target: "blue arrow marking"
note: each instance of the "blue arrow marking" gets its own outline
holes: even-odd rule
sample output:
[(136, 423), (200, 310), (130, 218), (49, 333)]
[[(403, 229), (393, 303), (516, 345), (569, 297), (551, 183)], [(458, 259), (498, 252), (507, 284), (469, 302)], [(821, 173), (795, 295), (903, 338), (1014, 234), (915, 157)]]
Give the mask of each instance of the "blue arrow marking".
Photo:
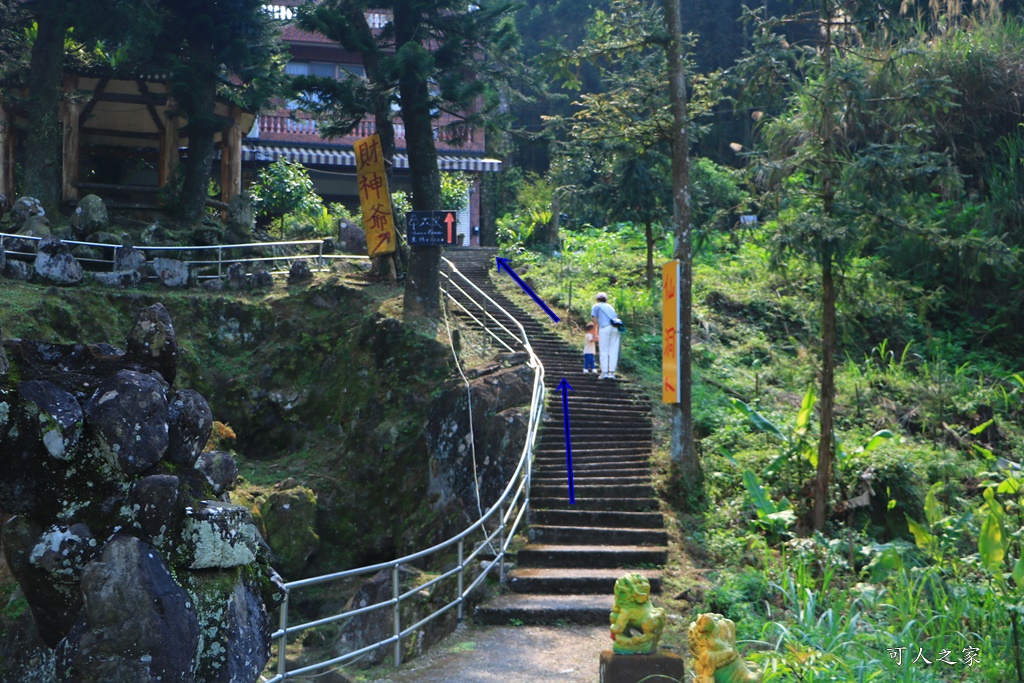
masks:
[(568, 481), (568, 486), (569, 500), (570, 504), (574, 504), (575, 500), (574, 495), (574, 480), (572, 462), (571, 446), (570, 423), (568, 404), (567, 392), (573, 390), (567, 380), (563, 378), (557, 388), (558, 390), (562, 391), (562, 399), (564, 422), (564, 429), (566, 449), (566, 458)]
[(496, 257), (497, 268), (499, 272), (504, 268), (509, 274), (520, 286), (526, 293), (530, 295), (543, 310), (552, 318), (554, 322), (559, 322), (559, 318), (532, 290), (511, 268), (507, 259)]

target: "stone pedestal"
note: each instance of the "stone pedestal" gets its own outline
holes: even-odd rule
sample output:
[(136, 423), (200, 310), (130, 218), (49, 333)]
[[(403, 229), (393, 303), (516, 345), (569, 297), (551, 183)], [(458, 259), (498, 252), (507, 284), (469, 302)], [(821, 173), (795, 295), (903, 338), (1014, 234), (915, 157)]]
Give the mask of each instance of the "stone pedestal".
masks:
[[(639, 654), (635, 655), (617, 654), (608, 649), (600, 654), (600, 683), (637, 683), (647, 677), (656, 675), (665, 676), (681, 682), (685, 682), (685, 667), (683, 657), (669, 652), (660, 652), (650, 655)], [(663, 681), (666, 679), (653, 679)]]

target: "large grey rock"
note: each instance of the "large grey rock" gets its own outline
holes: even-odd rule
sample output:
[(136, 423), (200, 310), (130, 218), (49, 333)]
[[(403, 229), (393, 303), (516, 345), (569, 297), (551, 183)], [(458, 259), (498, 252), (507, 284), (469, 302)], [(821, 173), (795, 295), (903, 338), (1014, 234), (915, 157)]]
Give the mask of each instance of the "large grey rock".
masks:
[(45, 211), (40, 201), (33, 197), (19, 197), (12, 206), (10, 211), (12, 220), (15, 226), (20, 229), (27, 219), (32, 216), (45, 216)]
[(162, 304), (157, 303), (139, 312), (126, 340), (128, 358), (143, 367), (158, 371), (169, 384), (173, 385), (177, 371), (178, 343), (169, 314)]
[(135, 269), (130, 271), (89, 273), (93, 280), (105, 286), (123, 288), (138, 286), (142, 280), (142, 276), (140, 272)]
[(41, 639), (51, 648), (55, 647), (71, 629), (82, 606), (82, 599), (78, 591), (68, 589), (63, 583), (54, 581), (52, 576), (44, 569), (32, 563), (32, 555), (43, 534), (42, 526), (27, 517), (19, 515), (9, 519), (3, 527), (2, 539), (5, 561), (20, 585), (35, 619)]
[(54, 525), (43, 532), (32, 549), (29, 559), (33, 565), (47, 572), (59, 583), (72, 585), (79, 579), (82, 568), (99, 553), (97, 540), (86, 524), (77, 523), (72, 525)]
[(157, 276), (165, 286), (172, 288), (179, 288), (187, 286), (189, 279), (189, 273), (187, 265), (181, 261), (175, 259), (159, 258), (153, 259), (153, 266)]
[(342, 253), (365, 255), (368, 253), (365, 231), (357, 226), (349, 224), (341, 224), (339, 228), (339, 233), (338, 244)]
[(5, 269), (6, 263), (6, 255), (5, 242), (4, 238), (0, 238), (0, 275), (2, 275)]
[(187, 508), (182, 537), (188, 541), (190, 569), (224, 569), (254, 563), (259, 547), (259, 534), (248, 509), (241, 506), (214, 501), (205, 501), (197, 507)]
[(105, 230), (109, 224), (107, 208), (101, 198), (93, 194), (89, 194), (80, 199), (77, 206), (70, 219), (71, 225), (77, 238), (81, 239), (96, 231)]
[(180, 490), (180, 482), (178, 477), (166, 474), (161, 474), (140, 478), (132, 486), (128, 500), (132, 512), (145, 540), (158, 544), (168, 532), (176, 529), (178, 525)]
[(51, 228), (49, 218), (39, 215), (27, 217), (18, 232), (19, 235), (39, 237), (54, 236), (60, 237)]
[(83, 411), (74, 396), (48, 381), (43, 380), (23, 381), (18, 388), (18, 392), (23, 400), (23, 405), (28, 417), (27, 426), (33, 429), (35, 436), (43, 445), (50, 456), (62, 460), (66, 460), (72, 457), (81, 435), (83, 424)]
[(3, 271), (4, 276), (13, 280), (28, 281), (31, 277), (32, 269), (26, 262), (18, 260), (8, 259)]
[[(0, 389), (0, 508), (10, 513), (27, 514), (49, 524), (60, 508), (62, 487), (65, 481), (62, 463), (72, 458), (82, 433), (82, 412), (75, 397), (48, 381), (34, 381), (30, 379), (11, 390)], [(12, 360), (18, 372), (22, 372), (19, 355), (14, 355)], [(12, 345), (11, 350), (17, 353), (18, 347)]]
[(98, 559), (88, 564), (82, 571), (81, 590), (84, 600), (84, 611), (74, 631), (64, 642), (63, 680), (142, 682), (151, 683), (174, 681), (184, 683), (194, 681), (193, 667), (200, 642), (199, 625), (193, 601), (185, 590), (176, 583), (156, 548), (128, 535), (118, 534), (108, 543)]
[(274, 283), (273, 277), (270, 272), (264, 269), (258, 269), (253, 272), (252, 277), (251, 285), (253, 289), (268, 289), (273, 287)]
[(213, 421), (212, 412), (205, 398), (196, 391), (187, 389), (176, 392), (169, 405), (169, 435), (170, 445), (167, 455), (168, 462), (192, 467), (210, 437)]
[(245, 193), (235, 196), (231, 201), (229, 206), (227, 218), (227, 226), (230, 231), (244, 235), (250, 234), (255, 223), (255, 210), (253, 198), (249, 195)]
[(247, 275), (244, 265), (236, 262), (232, 264), (227, 268), (226, 275), (229, 289), (235, 291), (239, 291), (245, 288), (247, 283)]
[(116, 272), (139, 271), (146, 263), (146, 256), (144, 251), (137, 249), (130, 244), (126, 244), (115, 249), (113, 270)]
[[(351, 618), (342, 623), (339, 634), (332, 647), (332, 656), (340, 656), (355, 651), (393, 635), (394, 624), (392, 610), (385, 608), (370, 611)], [(350, 610), (369, 606), (390, 600), (392, 596), (392, 572), (386, 569), (379, 572), (365, 582), (346, 605), (345, 609)], [(455, 616), (450, 610), (448, 615), (430, 622), (411, 637), (403, 640), (403, 648), (407, 657), (436, 642), (452, 628)], [(423, 591), (404, 600), (401, 607), (401, 624), (406, 625), (418, 622), (433, 608), (442, 606), (447, 600), (432, 602), (432, 595), (427, 591)], [(392, 650), (388, 648), (378, 649), (352, 661), (353, 667), (364, 668), (382, 663)], [(413, 568), (403, 566), (399, 573), (418, 577), (420, 572)], [(411, 581), (420, 581), (417, 577)]]
[(68, 247), (57, 238), (45, 237), (40, 243), (34, 266), (36, 273), (44, 279), (57, 284), (66, 285), (76, 284), (83, 279), (83, 270), (79, 262), (72, 256)]
[(313, 274), (310, 268), (307, 260), (303, 259), (294, 262), (290, 268), (287, 281), (289, 285), (294, 285), (309, 282), (313, 280)]
[(194, 467), (203, 475), (215, 494), (219, 495), (224, 492), (234, 489), (238, 476), (238, 466), (233, 456), (223, 451), (205, 451), (196, 459)]
[(141, 473), (160, 461), (168, 449), (168, 412), (165, 389), (162, 383), (151, 375), (127, 370), (122, 370), (103, 382), (85, 405), (84, 411), (91, 427), (122, 471), (129, 475)]
[[(231, 456), (222, 452), (194, 458), (212, 423), (205, 399), (189, 390), (172, 393), (175, 419), (165, 397), (175, 370), (176, 342), (167, 312), (157, 305), (141, 313), (129, 338), (130, 354), (106, 344), (55, 344), (33, 340), (6, 340), (2, 346), (11, 368), (0, 374), (0, 510), (17, 515), (4, 527), (2, 545), (6, 561), (30, 607), (20, 625), (38, 626), (41, 641), (13, 640), (0, 633), (3, 678), (34, 683), (60, 681), (254, 681), (267, 661), (270, 629), (263, 601), (274, 605), (283, 598), (280, 577), (269, 567), (269, 551), (247, 509), (214, 501), (195, 505), (193, 501), (210, 499), (232, 486), (237, 470)], [(199, 466), (174, 464), (159, 457), (172, 450)], [(32, 653), (58, 647), (46, 664)]]
[(472, 398), (473, 427), (470, 431), (467, 391), (462, 383), (453, 383), (434, 401), (425, 431), (430, 457), (429, 494), (433, 505), (443, 508), (456, 501), (459, 509), (476, 510), (478, 489), (482, 507), (486, 509), (498, 499), (515, 468), (525, 440), (529, 405), (533, 386), (533, 369), (525, 364), (490, 372), (471, 380), (469, 394)]
[(224, 280), (218, 277), (212, 278), (201, 280), (201, 286), (205, 291), (216, 293), (223, 292), (225, 288)]
[(261, 505), (260, 513), (267, 535), (267, 541), (274, 553), (275, 567), (290, 580), (301, 577), (310, 560), (319, 548), (320, 538), (316, 531), (317, 500), (314, 492), (306, 487), (297, 486), (271, 493)]
[[(209, 683), (238, 683), (258, 680), (270, 654), (271, 622), (259, 591), (246, 580), (243, 574), (236, 570), (232, 572), (203, 572), (194, 579), (195, 591), (217, 598), (210, 601), (214, 609), (199, 611), (200, 627), (205, 637), (225, 646), (217, 648), (211, 647), (201, 649), (197, 670), (197, 679)], [(234, 582), (229, 581), (234, 575)]]

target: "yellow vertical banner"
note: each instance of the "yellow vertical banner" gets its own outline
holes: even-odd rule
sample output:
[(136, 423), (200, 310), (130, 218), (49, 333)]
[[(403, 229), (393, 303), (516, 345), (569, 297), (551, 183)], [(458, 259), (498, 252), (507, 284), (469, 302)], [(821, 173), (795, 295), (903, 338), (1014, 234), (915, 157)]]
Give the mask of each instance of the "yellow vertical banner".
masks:
[(679, 403), (680, 381), (681, 383), (679, 356), (680, 326), (680, 308), (679, 295), (680, 261), (674, 260), (663, 265), (662, 296), (663, 374), (663, 404)]
[(379, 135), (375, 134), (356, 141), (354, 146), (356, 157), (357, 179), (363, 222), (367, 240), (368, 255), (372, 257), (392, 253), (396, 250), (396, 238), (394, 221)]

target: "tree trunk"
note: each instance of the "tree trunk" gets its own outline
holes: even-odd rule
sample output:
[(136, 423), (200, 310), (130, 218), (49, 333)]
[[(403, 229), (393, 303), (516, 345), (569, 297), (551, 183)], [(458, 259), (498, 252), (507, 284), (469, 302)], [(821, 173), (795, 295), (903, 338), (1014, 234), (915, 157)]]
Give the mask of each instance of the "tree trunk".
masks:
[(560, 203), (557, 191), (552, 193), (551, 209), (552, 215), (549, 225), (548, 244), (555, 248), (559, 247), (560, 237)]
[[(822, 358), (820, 400), (818, 460), (814, 493), (814, 505), (813, 528), (819, 531), (823, 529), (827, 515), (828, 495), (833, 460), (834, 400), (835, 389), (834, 376), (834, 358), (836, 343), (836, 297), (834, 281), (834, 262), (832, 249), (827, 242), (821, 245), (822, 283)], [(822, 210), (827, 219), (831, 220), (838, 177), (835, 155), (832, 118), (832, 101), (826, 99), (823, 103), (822, 128), (822, 148), (823, 166), (822, 189)], [(831, 28), (834, 21), (834, 7), (829, 3), (825, 4), (825, 38), (823, 55), (824, 77), (826, 81), (830, 78), (832, 41)]]
[(672, 406), (671, 456), (683, 479), (681, 489), (688, 505), (697, 506), (703, 497), (703, 476), (694, 441), (692, 411), (692, 356), (691, 352), (692, 286), (691, 202), (689, 180), (687, 113), (684, 66), (682, 55), (682, 36), (680, 3), (676, 0), (663, 0), (669, 37), (667, 56), (670, 84), (670, 98), (673, 117), (672, 164), (674, 209), (673, 214), (675, 242), (675, 258), (679, 260), (681, 273), (679, 285), (680, 309), (679, 365), (681, 378), (679, 390), (679, 403)]
[(217, 81), (217, 67), (213, 62), (213, 45), (194, 41), (190, 51), (190, 65), (194, 72), (196, 85), (190, 89), (189, 96), (180, 102), (188, 118), (188, 156), (184, 167), (185, 173), (177, 208), (177, 216), (185, 222), (198, 223), (204, 214), (214, 154), (214, 137), (217, 130), (223, 127), (215, 113)]
[(833, 460), (833, 420), (835, 385), (834, 380), (834, 353), (836, 342), (836, 297), (831, 256), (824, 261), (822, 268), (823, 309), (822, 316), (822, 358), (820, 400), (820, 435), (818, 449), (817, 475), (814, 493), (814, 510), (813, 525), (815, 530), (822, 530), (826, 521), (829, 485)]
[(64, 0), (44, 0), (37, 3), (36, 10), (38, 33), (31, 50), (27, 105), (29, 122), (26, 135), (25, 194), (37, 198), (50, 215), (57, 213), (61, 183), (61, 167), (63, 151), (63, 131), (60, 113), (60, 104), (62, 92), (64, 45), (68, 13)]
[[(412, 64), (405, 66), (399, 78), (402, 118), (405, 126), (412, 194), (411, 201), (413, 210), (441, 210), (441, 186), (435, 144), (428, 83), (425, 75), (426, 71)], [(436, 318), (440, 315), (440, 279), (439, 270), (441, 250), (439, 246), (412, 246), (404, 298), (404, 313), (409, 316)], [(397, 51), (407, 51), (406, 58), (413, 60), (424, 60), (430, 57), (416, 41), (421, 25), (421, 18), (415, 0), (402, 0), (395, 3), (394, 20)]]
[(653, 256), (654, 248), (654, 241), (652, 224), (650, 220), (646, 220), (645, 225), (646, 251), (647, 256), (646, 263), (646, 274), (647, 288), (650, 290), (654, 288), (654, 260)]

